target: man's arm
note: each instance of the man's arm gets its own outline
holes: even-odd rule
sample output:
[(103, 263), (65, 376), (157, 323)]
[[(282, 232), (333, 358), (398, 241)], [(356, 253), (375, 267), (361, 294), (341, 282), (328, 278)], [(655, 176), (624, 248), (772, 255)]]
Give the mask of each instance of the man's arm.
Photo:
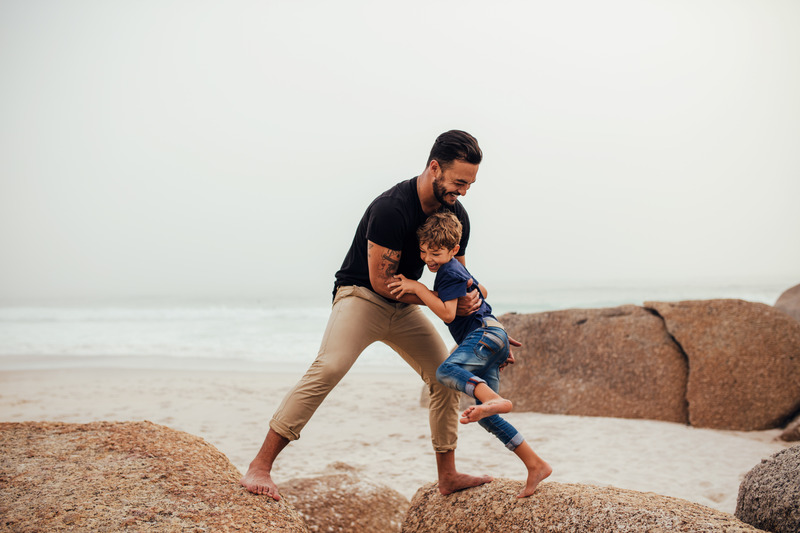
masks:
[(401, 253), (400, 251), (391, 250), (385, 247), (368, 240), (367, 245), (367, 256), (370, 282), (374, 291), (385, 298), (396, 300), (405, 303), (424, 304), (417, 296), (410, 294), (406, 294), (399, 298), (391, 294), (388, 284), (393, 281), (393, 277), (397, 274)]

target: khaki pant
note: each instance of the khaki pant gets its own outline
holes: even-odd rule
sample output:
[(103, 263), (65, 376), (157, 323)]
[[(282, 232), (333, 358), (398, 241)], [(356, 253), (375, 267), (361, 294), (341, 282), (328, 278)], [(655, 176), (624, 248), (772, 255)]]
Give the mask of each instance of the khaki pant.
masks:
[(459, 392), (441, 385), (436, 379), (436, 369), (448, 357), (448, 350), (433, 325), (418, 306), (388, 302), (367, 288), (355, 286), (345, 286), (338, 289), (318, 356), (302, 378), (286, 396), (270, 421), (270, 428), (289, 440), (299, 439), (301, 431), (324, 399), (348, 371), (365, 348), (376, 341), (382, 341), (398, 353), (422, 378), (429, 388), (431, 397), (429, 416), (433, 447), (436, 452), (445, 452), (455, 449), (457, 438)]

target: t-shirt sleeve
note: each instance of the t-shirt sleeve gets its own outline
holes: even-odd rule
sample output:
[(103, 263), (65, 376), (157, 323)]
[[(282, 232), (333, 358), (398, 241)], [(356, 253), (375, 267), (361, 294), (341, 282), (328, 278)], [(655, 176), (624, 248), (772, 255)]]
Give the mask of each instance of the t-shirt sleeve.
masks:
[(437, 277), (436, 289), (440, 299), (445, 302), (467, 295), (467, 281), (469, 277), (461, 273), (448, 268), (445, 272), (441, 272)]
[(459, 218), (462, 224), (462, 234), (459, 251), (457, 252), (456, 256), (464, 256), (466, 251), (470, 235), (470, 222), (469, 217), (466, 211), (467, 210), (463, 210), (461, 215)]
[(368, 240), (391, 250), (400, 251), (403, 249), (403, 239), (407, 225), (405, 216), (399, 206), (389, 198), (378, 198), (371, 207), (366, 233)]

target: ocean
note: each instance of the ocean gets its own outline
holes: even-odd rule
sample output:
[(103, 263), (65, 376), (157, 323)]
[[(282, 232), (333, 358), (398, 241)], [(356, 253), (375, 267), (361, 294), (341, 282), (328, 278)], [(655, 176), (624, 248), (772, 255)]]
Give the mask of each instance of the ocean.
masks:
[[(204, 302), (168, 301), (123, 301), (83, 304), (0, 305), (0, 370), (79, 368), (128, 368), (260, 371), (302, 371), (314, 360), (326, 325), (330, 309), (329, 297), (322, 296), (277, 304), (263, 301), (226, 301)], [(675, 301), (691, 299), (736, 298), (772, 305), (790, 283), (749, 285), (595, 286), (544, 286), (498, 290), (488, 296), (497, 316), (510, 312), (527, 313), (574, 308), (598, 308), (629, 304), (639, 305), (648, 300)], [(354, 371), (406, 371), (408, 367), (394, 352), (381, 343), (375, 343), (363, 353), (354, 367)], [(452, 342), (446, 327), (431, 313), (431, 318), (448, 344)]]

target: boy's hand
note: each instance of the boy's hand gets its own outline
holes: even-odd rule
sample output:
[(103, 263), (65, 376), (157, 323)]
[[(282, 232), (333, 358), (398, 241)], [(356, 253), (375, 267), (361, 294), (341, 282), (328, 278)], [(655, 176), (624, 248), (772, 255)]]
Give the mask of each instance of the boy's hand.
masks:
[[(506, 366), (515, 364), (515, 358), (512, 351), (509, 347), (509, 355), (507, 359), (504, 363), (499, 366), (499, 370), (502, 371)], [(510, 337), (509, 338), (509, 346), (520, 347), (523, 345), (520, 342)]]
[(394, 276), (392, 281), (387, 285), (391, 293), (395, 298), (399, 298), (406, 294), (416, 294), (416, 288), (420, 283), (417, 281), (407, 279), (404, 275), (400, 274)]

